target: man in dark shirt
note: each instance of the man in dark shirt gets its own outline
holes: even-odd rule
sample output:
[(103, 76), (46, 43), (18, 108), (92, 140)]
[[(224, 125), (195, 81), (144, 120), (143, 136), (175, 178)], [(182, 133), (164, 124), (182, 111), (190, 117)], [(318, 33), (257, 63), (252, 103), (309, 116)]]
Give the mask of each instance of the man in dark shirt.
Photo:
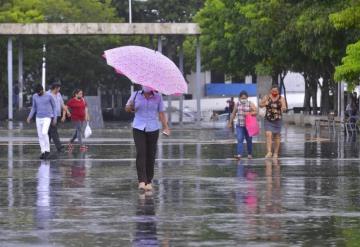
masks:
[(230, 118), (230, 116), (233, 111), (235, 105), (234, 98), (235, 97), (231, 97), (231, 99), (227, 101), (228, 107), (227, 105), (228, 117), (228, 121)]

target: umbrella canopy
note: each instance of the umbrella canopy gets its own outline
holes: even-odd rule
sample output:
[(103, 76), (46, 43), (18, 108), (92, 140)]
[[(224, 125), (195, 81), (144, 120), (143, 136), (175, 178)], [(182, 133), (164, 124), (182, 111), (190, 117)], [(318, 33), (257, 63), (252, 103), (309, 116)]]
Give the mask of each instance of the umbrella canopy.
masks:
[(140, 46), (125, 46), (105, 51), (104, 55), (107, 61), (107, 64), (113, 67), (117, 72), (126, 76), (134, 83), (149, 87), (162, 93), (168, 95), (173, 95), (187, 93), (187, 84), (182, 74), (176, 65), (168, 58), (159, 52)]

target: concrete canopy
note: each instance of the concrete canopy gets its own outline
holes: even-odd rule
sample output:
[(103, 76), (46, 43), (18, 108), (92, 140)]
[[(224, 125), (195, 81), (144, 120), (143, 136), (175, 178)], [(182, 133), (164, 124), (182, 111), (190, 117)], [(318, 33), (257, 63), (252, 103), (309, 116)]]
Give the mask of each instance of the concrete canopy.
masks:
[[(78, 35), (155, 35), (159, 36), (158, 41), (158, 50), (161, 51), (162, 35), (185, 35), (183, 36), (193, 35), (197, 36), (196, 43), (196, 82), (197, 88), (196, 92), (197, 110), (197, 115), (196, 120), (199, 126), (201, 117), (200, 94), (200, 83), (201, 61), (199, 36), (201, 33), (199, 25), (195, 23), (2, 23), (0, 26), (0, 35), (9, 37), (8, 40), (8, 111), (9, 129), (12, 129), (13, 111), (13, 102), (12, 98), (13, 92), (13, 37), (19, 36), (56, 35), (69, 35), (73, 36)], [(19, 50), (19, 82), (22, 86), (22, 63), (23, 59), (22, 56), (23, 50), (20, 43)], [(181, 47), (181, 52), (179, 60), (179, 66), (183, 68), (183, 52)], [(45, 65), (45, 57), (43, 57), (43, 70)], [(169, 99), (169, 104), (171, 104), (171, 99)], [(42, 75), (46, 75), (44, 71)], [(181, 101), (184, 99), (181, 96)]]
[(31, 23), (27, 24), (19, 23), (4, 23), (0, 25), (0, 35), (14, 36), (19, 35), (200, 35), (200, 27), (195, 23), (131, 23), (133, 24), (126, 23)]

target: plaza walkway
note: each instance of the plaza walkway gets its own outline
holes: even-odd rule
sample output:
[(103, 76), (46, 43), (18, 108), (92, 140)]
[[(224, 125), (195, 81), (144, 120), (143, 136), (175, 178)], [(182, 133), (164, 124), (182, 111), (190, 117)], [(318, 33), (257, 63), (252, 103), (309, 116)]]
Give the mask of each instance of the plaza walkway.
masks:
[[(38, 161), (39, 150), (34, 131), (30, 129), (9, 131), (0, 128), (0, 246), (301, 246), (339, 246), (359, 244), (360, 228), (360, 168), (359, 157), (360, 153), (358, 137), (345, 138), (340, 130), (331, 134), (324, 129), (317, 136), (311, 128), (306, 129), (289, 126), (283, 130), (282, 157), (278, 160), (267, 160), (263, 158), (265, 151), (263, 137), (255, 138), (254, 159), (238, 161), (231, 159), (236, 145), (231, 131), (220, 129), (174, 129), (171, 137), (160, 137), (155, 175), (155, 189), (153, 193), (138, 193), (135, 166), (135, 150), (129, 128), (95, 130), (94, 137), (88, 140), (89, 150), (85, 154), (77, 151), (53, 156), (49, 161)], [(70, 136), (70, 130), (60, 132), (63, 138)]]

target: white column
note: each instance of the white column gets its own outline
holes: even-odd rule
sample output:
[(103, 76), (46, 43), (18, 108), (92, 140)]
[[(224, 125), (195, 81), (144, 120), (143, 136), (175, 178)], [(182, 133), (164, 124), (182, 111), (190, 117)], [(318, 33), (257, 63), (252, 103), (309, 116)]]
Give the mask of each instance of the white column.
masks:
[[(163, 173), (163, 143), (161, 138), (160, 137), (158, 144), (158, 168), (159, 188), (159, 212), (162, 213), (164, 208), (164, 203), (165, 191)], [(161, 36), (158, 36), (158, 44), (157, 48), (158, 52), (162, 53), (162, 43)]]
[(342, 83), (339, 83), (340, 88), (339, 92), (340, 96), (340, 102), (339, 115), (342, 121), (343, 119), (344, 121), (344, 115), (345, 117), (344, 112), (345, 105), (344, 98), (344, 86), (345, 88), (344, 82), (340, 82)]
[(8, 140), (9, 138), (8, 145), (8, 207), (11, 208), (13, 207), (14, 203), (14, 192), (13, 173), (13, 149), (12, 132), (8, 132)]
[[(171, 97), (169, 94), (167, 97), (168, 105), (167, 109), (168, 117), (168, 123), (171, 128), (172, 125), (171, 109), (172, 107)], [(160, 36), (162, 35), (158, 36), (158, 52), (162, 53), (162, 36)]]
[(168, 123), (169, 127), (172, 127), (172, 96), (170, 95), (167, 96), (168, 106)]
[(8, 58), (8, 82), (8, 120), (11, 121), (13, 120), (13, 53), (12, 38), (11, 36), (8, 40)]
[(45, 91), (46, 91), (46, 59), (45, 55), (46, 51), (46, 46), (47, 45), (43, 44), (43, 55), (42, 62), (43, 60), (42, 67), (42, 85)]
[(129, 22), (131, 25), (132, 21), (132, 0), (129, 0)]
[(162, 36), (160, 36), (162, 35), (158, 36), (157, 45), (157, 51), (161, 53), (162, 53)]
[(197, 111), (197, 125), (200, 126), (201, 114), (201, 94), (200, 96), (201, 84), (200, 79), (201, 73), (201, 54), (200, 52), (201, 50), (199, 37), (197, 37), (196, 48), (196, 93)]
[(101, 104), (102, 101), (101, 100), (102, 96), (101, 95), (102, 91), (101, 93), (101, 88), (99, 85), (97, 88), (97, 95)]
[[(179, 68), (182, 74), (184, 75), (184, 61), (183, 46), (183, 42), (181, 42), (179, 52)], [(182, 127), (183, 124), (183, 110), (184, 96), (182, 95), (180, 96), (179, 111), (179, 122)]]
[(22, 109), (23, 107), (23, 91), (24, 87), (23, 76), (23, 45), (21, 39), (19, 42), (18, 60), (18, 78), (19, 86), (18, 84), (19, 90), (19, 96), (18, 94), (19, 99), (18, 104), (19, 102), (19, 109)]

